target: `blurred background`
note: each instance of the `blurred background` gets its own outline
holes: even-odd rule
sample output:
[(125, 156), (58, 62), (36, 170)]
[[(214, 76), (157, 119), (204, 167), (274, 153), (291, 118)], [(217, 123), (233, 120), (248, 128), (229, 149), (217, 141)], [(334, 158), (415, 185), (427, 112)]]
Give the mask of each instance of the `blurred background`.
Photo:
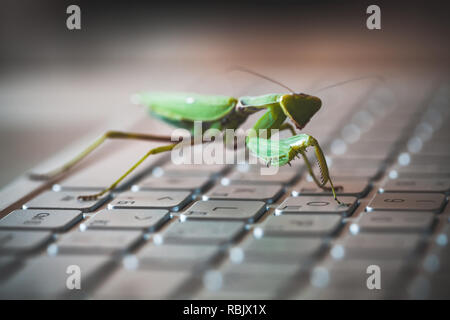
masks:
[[(236, 94), (258, 94), (250, 86), (244, 87), (225, 70), (236, 65), (244, 66), (273, 77), (300, 91), (305, 91), (319, 81), (338, 81), (361, 75), (380, 74), (389, 78), (403, 73), (425, 83), (432, 76), (446, 77), (449, 69), (449, 5), (444, 1), (231, 1), (222, 2), (204, 1), (177, 2), (173, 1), (27, 1), (3, 0), (0, 15), (0, 187), (48, 157), (54, 152), (98, 128), (124, 122), (133, 117), (145, 116), (144, 111), (130, 104), (129, 98), (132, 93), (141, 90), (187, 90), (205, 93)], [(381, 7), (382, 30), (367, 30), (366, 25), (366, 9), (372, 3)], [(81, 30), (68, 30), (66, 26), (66, 7), (76, 3), (81, 9)], [(261, 79), (250, 78), (249, 82), (260, 83)]]

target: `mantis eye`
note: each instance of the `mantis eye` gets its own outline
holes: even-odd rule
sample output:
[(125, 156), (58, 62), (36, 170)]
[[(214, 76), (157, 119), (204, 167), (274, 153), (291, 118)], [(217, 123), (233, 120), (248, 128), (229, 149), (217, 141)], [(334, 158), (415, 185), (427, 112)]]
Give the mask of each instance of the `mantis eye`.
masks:
[(286, 94), (281, 97), (280, 105), (283, 111), (288, 118), (295, 124), (298, 129), (303, 129), (303, 128), (320, 108), (322, 103), (320, 99), (316, 97), (304, 94)]

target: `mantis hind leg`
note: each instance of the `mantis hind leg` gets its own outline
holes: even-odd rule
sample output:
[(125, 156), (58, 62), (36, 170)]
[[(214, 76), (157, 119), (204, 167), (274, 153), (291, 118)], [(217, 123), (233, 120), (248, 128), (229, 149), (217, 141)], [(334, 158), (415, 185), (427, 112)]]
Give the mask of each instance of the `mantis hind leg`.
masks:
[(88, 201), (95, 200), (103, 195), (108, 192), (112, 190), (124, 179), (138, 167), (145, 159), (151, 155), (157, 154), (169, 151), (171, 151), (178, 143), (168, 145), (154, 148), (149, 151), (141, 158), (130, 168), (118, 179), (112, 184), (107, 188), (98, 193), (90, 195), (83, 195), (78, 197), (78, 199), (84, 201)]
[(161, 141), (170, 142), (171, 138), (167, 136), (159, 136), (147, 134), (133, 133), (124, 132), (116, 131), (108, 131), (95, 141), (88, 147), (78, 155), (60, 167), (53, 170), (44, 174), (40, 174), (32, 173), (28, 176), (33, 180), (50, 180), (68, 171), (92, 152), (99, 147), (102, 143), (108, 139), (133, 139), (138, 140)]
[[(299, 150), (307, 166), (308, 171), (313, 180), (316, 184), (316, 185), (324, 190), (331, 191), (335, 200), (338, 204), (342, 204), (342, 202), (338, 200), (336, 194), (335, 189), (339, 189), (343, 187), (338, 186), (335, 188), (333, 184), (332, 180), (330, 176), (326, 160), (322, 150), (319, 144), (315, 138), (309, 136), (308, 142), (308, 146), (314, 147), (318, 165), (320, 172), (320, 182), (317, 178), (314, 172), (311, 164), (309, 160), (306, 155), (304, 150)], [(330, 187), (325, 187), (327, 182), (330, 182)]]

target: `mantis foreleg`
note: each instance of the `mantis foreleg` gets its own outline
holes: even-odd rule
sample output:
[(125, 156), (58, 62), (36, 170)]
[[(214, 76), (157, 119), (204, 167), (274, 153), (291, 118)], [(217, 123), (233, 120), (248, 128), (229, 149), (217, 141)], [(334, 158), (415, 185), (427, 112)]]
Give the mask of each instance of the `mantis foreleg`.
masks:
[[(329, 174), (328, 168), (325, 157), (322, 150), (319, 145), (316, 139), (310, 137), (309, 141), (309, 145), (314, 147), (316, 155), (317, 161), (321, 175), (321, 181), (319, 182), (313, 170), (310, 162), (306, 155), (304, 150), (299, 150), (306, 164), (309, 173), (316, 185), (321, 188), (325, 190), (331, 190), (334, 198), (340, 205), (342, 202), (338, 200), (336, 195), (334, 186), (331, 178)], [(331, 188), (325, 187), (325, 186), (329, 180)]]

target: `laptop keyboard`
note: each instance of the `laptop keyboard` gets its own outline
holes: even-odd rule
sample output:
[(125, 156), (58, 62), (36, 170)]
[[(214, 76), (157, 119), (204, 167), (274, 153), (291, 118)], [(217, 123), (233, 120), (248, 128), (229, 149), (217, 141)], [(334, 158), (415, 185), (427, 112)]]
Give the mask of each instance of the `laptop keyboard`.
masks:
[[(338, 191), (339, 199), (350, 206), (343, 207), (334, 202), (330, 192), (317, 188), (300, 160), (281, 168), (276, 175), (261, 175), (257, 165), (174, 165), (165, 158), (159, 158), (112, 194), (97, 201), (78, 202), (76, 196), (102, 188), (134, 158), (133, 153), (120, 152), (117, 162), (112, 156), (72, 175), (27, 202), (0, 220), (0, 298), (165, 299), (177, 298), (200, 299), (390, 299), (450, 298), (449, 210), (446, 206), (450, 189), (450, 129), (445, 124), (449, 117), (450, 88), (440, 85), (423, 101), (399, 106), (386, 89), (379, 86), (373, 88), (355, 105), (341, 105), (338, 112), (319, 113), (306, 130), (318, 139), (324, 149), (335, 185), (343, 186)], [(81, 289), (73, 289), (68, 282), (70, 265), (81, 269)], [(380, 269), (382, 288), (368, 289), (367, 280), (373, 267)]]

